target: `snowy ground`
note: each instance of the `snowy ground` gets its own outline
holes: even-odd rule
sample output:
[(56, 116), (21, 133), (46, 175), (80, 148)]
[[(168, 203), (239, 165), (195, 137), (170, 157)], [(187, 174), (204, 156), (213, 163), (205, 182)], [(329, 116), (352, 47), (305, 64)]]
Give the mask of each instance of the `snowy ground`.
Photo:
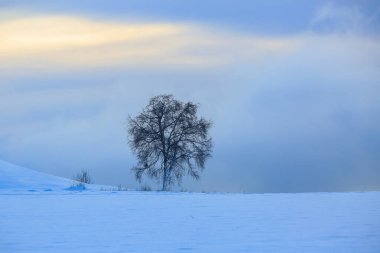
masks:
[(8, 179), (8, 186), (0, 189), (0, 253), (25, 252), (32, 253), (61, 252), (225, 252), (380, 252), (380, 192), (352, 193), (263, 194), (216, 194), (141, 192), (130, 191), (124, 192), (100, 191), (95, 190), (79, 192), (63, 190), (59, 187), (46, 192), (43, 187), (31, 192), (25, 185), (16, 191), (8, 187), (13, 183)]
[[(69, 189), (74, 188), (79, 184), (73, 180), (55, 176), (39, 172), (26, 168), (22, 167), (0, 160), (0, 193), (9, 192), (26, 192), (24, 191), (33, 192), (37, 192), (42, 191), (46, 192), (51, 191), (60, 191)], [(115, 188), (113, 187), (102, 186), (96, 185), (85, 185), (90, 190), (97, 190), (107, 188)]]

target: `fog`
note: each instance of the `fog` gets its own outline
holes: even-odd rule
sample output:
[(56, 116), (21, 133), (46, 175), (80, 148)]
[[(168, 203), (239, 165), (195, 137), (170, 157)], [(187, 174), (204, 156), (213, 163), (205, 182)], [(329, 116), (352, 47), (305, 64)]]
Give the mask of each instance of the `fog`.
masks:
[[(112, 19), (113, 12), (109, 10), (106, 16), (91, 16), (91, 7), (82, 6), (83, 13), (73, 13), (66, 8), (61, 14), (46, 8), (42, 13), (24, 4), (17, 5), (7, 4), (3, 10), (13, 14), (0, 20), (0, 27), (12, 31), (7, 38), (12, 42), (22, 35), (31, 40), (37, 35), (31, 30), (28, 34), (12, 22), (24, 18), (39, 27), (50, 19), (57, 21), (66, 40), (50, 41), (58, 35), (46, 32), (35, 46), (24, 41), (0, 45), (0, 158), (33, 169), (69, 178), (82, 169), (87, 169), (96, 183), (115, 185), (121, 184), (131, 188), (140, 187), (129, 170), (135, 165), (135, 159), (128, 146), (127, 117), (137, 115), (153, 95), (172, 94), (179, 100), (199, 103), (201, 115), (213, 121), (212, 135), (214, 142), (214, 151), (199, 182), (186, 178), (178, 189), (197, 191), (265, 192), (344, 191), (380, 190), (380, 41), (374, 27), (378, 27), (379, 12), (368, 12), (368, 8), (355, 4), (342, 6), (329, 3), (311, 6), (310, 16), (299, 18), (299, 22), (308, 25), (289, 27), (289, 33), (276, 32), (278, 24), (268, 24), (271, 35), (256, 31), (247, 20), (229, 21), (228, 29), (217, 28), (218, 16), (211, 21), (201, 16), (181, 19), (166, 12), (137, 21)], [(141, 37), (119, 37), (132, 23)], [(97, 33), (92, 33), (78, 44), (77, 35), (88, 31), (92, 27), (97, 27)], [(77, 31), (66, 28), (67, 22), (75, 22)], [(158, 189), (159, 185), (147, 179), (142, 182)], [(98, 43), (87, 45), (94, 42), (93, 38), (100, 38)]]

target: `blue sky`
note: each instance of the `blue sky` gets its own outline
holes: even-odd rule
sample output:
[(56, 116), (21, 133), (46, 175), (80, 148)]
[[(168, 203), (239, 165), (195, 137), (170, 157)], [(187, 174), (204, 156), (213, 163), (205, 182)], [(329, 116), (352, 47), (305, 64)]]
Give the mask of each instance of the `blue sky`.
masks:
[(171, 93), (181, 100), (191, 100), (201, 104), (200, 113), (214, 122), (212, 133), (215, 143), (215, 149), (200, 182), (185, 179), (183, 187), (188, 190), (267, 192), (380, 190), (380, 59), (380, 4), (376, 1), (99, 1), (13, 1), (0, 1), (0, 38), (4, 39), (0, 47), (0, 102), (0, 158), (22, 165), (57, 175), (69, 177), (84, 168), (89, 170), (97, 183), (139, 187), (129, 170), (136, 163), (127, 145), (126, 121), (127, 115), (136, 115), (153, 95)]

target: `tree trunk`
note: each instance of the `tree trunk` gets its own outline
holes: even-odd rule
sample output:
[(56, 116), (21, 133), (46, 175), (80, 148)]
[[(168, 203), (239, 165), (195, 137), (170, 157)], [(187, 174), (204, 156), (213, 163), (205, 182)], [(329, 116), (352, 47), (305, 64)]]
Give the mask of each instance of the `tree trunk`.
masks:
[(162, 191), (166, 191), (166, 186), (167, 174), (167, 170), (168, 169), (164, 168), (163, 180)]

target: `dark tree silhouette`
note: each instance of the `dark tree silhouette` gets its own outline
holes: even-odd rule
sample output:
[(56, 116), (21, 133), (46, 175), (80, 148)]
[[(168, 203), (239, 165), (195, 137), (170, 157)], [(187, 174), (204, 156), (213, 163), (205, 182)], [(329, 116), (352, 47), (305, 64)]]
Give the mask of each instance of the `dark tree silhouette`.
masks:
[(138, 163), (133, 169), (136, 177), (140, 181), (144, 173), (155, 179), (162, 180), (162, 190), (166, 191), (176, 180), (179, 185), (184, 174), (188, 174), (194, 178), (199, 179), (200, 173), (204, 168), (206, 159), (211, 156), (212, 146), (212, 140), (209, 136), (208, 132), (212, 124), (203, 118), (197, 118), (197, 112), (198, 106), (190, 102), (185, 103), (175, 100), (172, 95), (161, 95), (151, 98), (149, 103), (143, 111), (135, 118), (129, 117), (129, 126), (128, 131), (130, 136), (129, 143), (132, 150), (137, 155)]
[(74, 180), (79, 182), (82, 183), (90, 184), (93, 183), (93, 182), (90, 176), (88, 171), (87, 170), (83, 170), (79, 173), (78, 173), (74, 176)]

